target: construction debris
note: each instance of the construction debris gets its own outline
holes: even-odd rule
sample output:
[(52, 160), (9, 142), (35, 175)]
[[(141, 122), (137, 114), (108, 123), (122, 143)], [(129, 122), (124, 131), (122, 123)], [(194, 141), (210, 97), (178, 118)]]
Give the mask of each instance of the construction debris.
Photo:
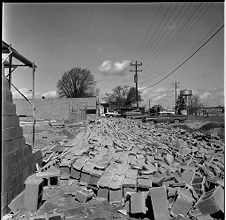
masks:
[[(176, 219), (222, 219), (215, 216), (221, 216), (224, 211), (224, 179), (224, 141), (217, 137), (207, 136), (198, 132), (189, 133), (184, 130), (173, 127), (169, 124), (162, 124), (154, 125), (135, 120), (120, 118), (103, 118), (93, 123), (89, 124), (81, 130), (73, 140), (59, 143), (57, 145), (62, 147), (62, 151), (52, 150), (51, 157), (44, 167), (36, 175), (36, 181), (26, 181), (25, 198), (25, 206), (29, 210), (37, 209), (39, 204), (37, 200), (40, 195), (36, 190), (39, 185), (44, 184), (40, 179), (47, 181), (47, 185), (51, 185), (50, 178), (54, 178), (56, 187), (61, 187), (58, 185), (59, 177), (61, 181), (74, 180), (87, 189), (91, 190), (78, 189), (74, 192), (75, 200), (84, 203), (93, 198), (102, 198), (111, 203), (118, 202), (124, 204), (123, 215), (141, 215), (147, 218), (158, 220)], [(37, 196), (33, 204), (30, 202), (34, 200), (34, 196)], [(26, 194), (27, 190), (32, 194)], [(34, 188), (30, 190), (31, 184)]]

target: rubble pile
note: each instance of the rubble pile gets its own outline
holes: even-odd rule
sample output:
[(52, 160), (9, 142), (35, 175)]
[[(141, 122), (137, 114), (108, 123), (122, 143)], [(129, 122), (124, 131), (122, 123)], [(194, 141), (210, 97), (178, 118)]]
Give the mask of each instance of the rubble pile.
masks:
[(78, 133), (75, 139), (68, 142), (61, 142), (62, 146), (55, 146), (63, 149), (60, 154), (52, 158), (36, 175), (45, 178), (45, 174), (54, 167), (60, 168), (59, 174), (55, 171), (57, 176), (62, 180), (75, 179), (89, 190), (84, 190), (76, 191), (75, 196), (78, 201), (85, 202), (91, 197), (90, 188), (95, 194), (95, 196), (107, 200), (111, 203), (119, 203), (124, 204), (124, 209), (129, 216), (134, 217), (144, 217), (157, 220), (178, 219), (191, 219), (195, 220), (208, 219), (224, 219), (224, 141), (216, 136), (208, 136), (198, 132), (190, 133), (178, 128), (173, 127), (169, 124), (163, 124), (155, 125), (129, 119), (115, 118), (103, 119), (89, 125)]

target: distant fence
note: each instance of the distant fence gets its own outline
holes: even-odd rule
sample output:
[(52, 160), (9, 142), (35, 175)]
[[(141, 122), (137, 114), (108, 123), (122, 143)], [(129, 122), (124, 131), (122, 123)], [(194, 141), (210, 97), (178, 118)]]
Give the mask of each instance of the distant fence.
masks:
[[(34, 104), (36, 109), (35, 112), (35, 118), (38, 119), (42, 119), (51, 120), (56, 119), (58, 120), (69, 119), (72, 106), (80, 106), (81, 104), (85, 105), (87, 109), (91, 109), (96, 112), (96, 99), (97, 98), (93, 97), (91, 98), (75, 98), (69, 99), (71, 98), (51, 99), (35, 99)], [(17, 116), (18, 115), (32, 115), (32, 110), (30, 106), (26, 101), (27, 100), (18, 99), (14, 99), (13, 101), (16, 105)]]

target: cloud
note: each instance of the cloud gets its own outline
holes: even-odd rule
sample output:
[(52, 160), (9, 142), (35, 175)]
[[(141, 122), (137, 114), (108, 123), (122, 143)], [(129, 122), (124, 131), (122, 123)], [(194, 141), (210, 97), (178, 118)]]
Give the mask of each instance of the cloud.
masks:
[(44, 96), (46, 98), (54, 98), (58, 97), (57, 92), (54, 90), (50, 91), (49, 91), (41, 94), (42, 98)]
[(154, 102), (155, 101), (159, 100), (167, 96), (167, 94), (163, 94), (159, 95), (153, 98)]
[(201, 96), (200, 94), (200, 99), (203, 99), (201, 100), (206, 99), (210, 96), (211, 96), (211, 93), (210, 92), (207, 92), (203, 93)]
[(127, 70), (130, 64), (130, 61), (129, 60), (125, 60), (120, 63), (121, 62), (115, 62), (115, 63), (109, 60), (107, 60), (103, 62), (98, 68), (99, 71), (104, 75), (108, 75), (112, 74), (117, 75), (125, 75), (125, 70)]
[(142, 91), (141, 92), (147, 88), (148, 87), (138, 87), (138, 90)]

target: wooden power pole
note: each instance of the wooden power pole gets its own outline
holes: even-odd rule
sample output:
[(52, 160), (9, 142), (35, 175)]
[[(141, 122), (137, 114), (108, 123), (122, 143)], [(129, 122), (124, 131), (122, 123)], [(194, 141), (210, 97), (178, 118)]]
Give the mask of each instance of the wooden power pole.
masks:
[(130, 66), (135, 66), (135, 70), (130, 70), (130, 72), (135, 72), (134, 78), (134, 82), (136, 85), (136, 94), (137, 108), (139, 108), (138, 93), (138, 77), (137, 72), (142, 72), (142, 70), (138, 70), (138, 66), (141, 66), (142, 64), (143, 63), (138, 64), (136, 60), (135, 64), (131, 63), (130, 62)]
[(179, 87), (178, 84), (180, 83), (175, 81), (173, 84), (174, 85), (175, 93), (175, 115), (176, 113), (176, 109), (177, 95), (177, 88)]

